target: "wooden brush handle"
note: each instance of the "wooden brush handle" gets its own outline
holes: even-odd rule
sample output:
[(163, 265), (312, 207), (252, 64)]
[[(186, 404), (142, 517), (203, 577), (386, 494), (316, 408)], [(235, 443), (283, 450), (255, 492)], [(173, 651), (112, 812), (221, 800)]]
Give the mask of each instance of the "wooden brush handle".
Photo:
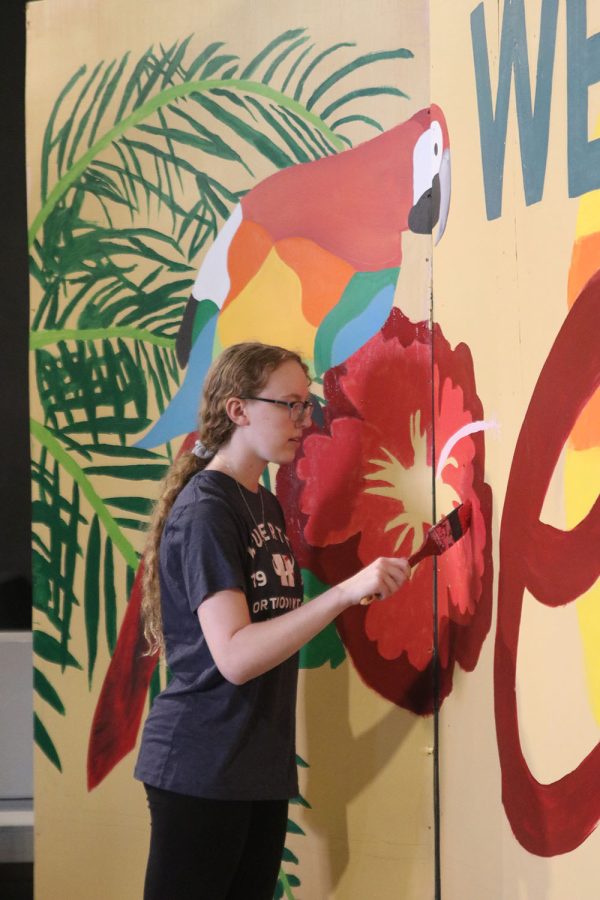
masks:
[(360, 599), (359, 604), (363, 606), (370, 605), (375, 599), (379, 599), (381, 595), (379, 594), (373, 594), (369, 595), (365, 595)]

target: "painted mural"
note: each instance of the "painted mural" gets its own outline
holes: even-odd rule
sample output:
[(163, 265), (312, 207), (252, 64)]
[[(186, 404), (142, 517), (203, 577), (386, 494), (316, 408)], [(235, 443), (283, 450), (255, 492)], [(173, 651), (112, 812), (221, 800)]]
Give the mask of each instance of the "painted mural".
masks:
[[(336, 175), (337, 152), (349, 144), (342, 128), (356, 117), (381, 130), (376, 120), (359, 114), (341, 116), (337, 111), (356, 96), (356, 90), (329, 104), (326, 91), (349, 74), (383, 59), (410, 58), (410, 51), (403, 49), (362, 56), (327, 75), (319, 87), (303, 99), (303, 88), (309, 74), (339, 47), (307, 55), (308, 36), (302, 28), (281, 34), (245, 66), (215, 42), (187, 59), (189, 39), (135, 61), (82, 66), (61, 90), (45, 131), (40, 208), (30, 227), (33, 275), (44, 292), (32, 321), (37, 387), (45, 419), (31, 425), (40, 454), (34, 468), (39, 517), (34, 560), (40, 609), (59, 633), (36, 633), (36, 648), (40, 656), (63, 667), (81, 665), (68, 652), (72, 608), (81, 604), (74, 592), (75, 555), (84, 556), (88, 680), (92, 682), (102, 605), (111, 652), (116, 644), (114, 552), (121, 554), (133, 581), (139, 558), (127, 537), (143, 528), (150, 500), (135, 496), (102, 497), (94, 485), (102, 476), (130, 489), (135, 481), (158, 481), (173, 454), (171, 439), (193, 430), (203, 377), (218, 348), (251, 336), (299, 346), (309, 361), (320, 323), (341, 304), (346, 309), (327, 330), (332, 340), (374, 303), (377, 312), (362, 319), (373, 332), (384, 322), (392, 306), (394, 273), (349, 286), (356, 276), (357, 258), (352, 259), (372, 223), (361, 224), (361, 209), (353, 208), (353, 179), (363, 169), (366, 185), (357, 197), (371, 201), (374, 189), (388, 206), (381, 209), (380, 228), (389, 229), (384, 264), (400, 263), (399, 223), (387, 221), (390, 185), (363, 163), (386, 161), (386, 143), (405, 145), (405, 160), (399, 160), (405, 201), (399, 212), (401, 227), (406, 228), (415, 182), (429, 173), (421, 150), (421, 170), (413, 174), (411, 153), (430, 117), (425, 111), (409, 145), (400, 132), (384, 134), (372, 151), (370, 144), (342, 156), (342, 173)], [(290, 168), (246, 194), (247, 188), (234, 191), (210, 176), (210, 156), (229, 162), (251, 185), (251, 165), (231, 144), (238, 142), (249, 157), (252, 151), (265, 157), (272, 168)], [(323, 183), (339, 178), (339, 194), (348, 198), (349, 234), (342, 237), (324, 217), (328, 205), (335, 217), (337, 204), (329, 201)], [(166, 214), (171, 224), (170, 234), (153, 227), (115, 227), (111, 217), (123, 206), (134, 221), (141, 210), (149, 218)], [(61, 764), (48, 733), (38, 721), (40, 747), (55, 764)], [(95, 509), (91, 523), (82, 521), (78, 504), (82, 492)], [(278, 203), (297, 212), (298, 225), (278, 221)], [(194, 261), (205, 244), (213, 244), (194, 282)], [(158, 423), (148, 430), (150, 401), (163, 413)], [(382, 265), (375, 252), (361, 262), (368, 272)], [(369, 95), (403, 92), (391, 85), (369, 89)], [(196, 192), (183, 191), (184, 175), (191, 170)], [(79, 526), (90, 526), (87, 546), (79, 547)], [(346, 357), (360, 340), (341, 337)], [(203, 122), (228, 128), (227, 142)], [(313, 238), (320, 227), (333, 237), (318, 244)], [(258, 129), (246, 121), (258, 117), (270, 127)], [(193, 166), (184, 155), (188, 147), (199, 157)], [(310, 111), (318, 99), (325, 108), (319, 116)], [(287, 93), (270, 86), (276, 74)], [(181, 294), (194, 288), (186, 307)], [(179, 100), (189, 99), (195, 118)], [(307, 161), (323, 156), (324, 167)], [(331, 353), (326, 337), (321, 357)], [(179, 365), (188, 365), (182, 385)], [(418, 218), (417, 227), (426, 230), (427, 222)], [(411, 164), (402, 180), (402, 163)], [(166, 445), (163, 453), (147, 446)]]
[[(584, 654), (588, 655), (593, 697), (598, 655), (597, 581), (600, 571), (597, 549), (600, 530), (597, 457), (584, 452), (597, 447), (600, 358), (597, 335), (600, 312), (598, 261), (592, 250), (599, 225), (597, 199), (591, 190), (600, 186), (596, 159), (600, 145), (598, 138), (588, 141), (588, 88), (594, 77), (593, 60), (597, 61), (598, 34), (587, 37), (587, 6), (583, 1), (566, 4), (568, 83), (568, 195), (589, 194), (583, 203), (569, 274), (567, 315), (539, 375), (515, 447), (505, 497), (500, 538), (500, 571), (495, 659), (495, 707), (504, 807), (516, 838), (530, 852), (546, 857), (570, 852), (584, 842), (600, 821), (600, 799), (596, 787), (600, 761), (600, 741), (573, 770), (552, 782), (542, 782), (533, 775), (524, 754), (520, 734), (516, 684), (517, 659), (523, 598), (525, 589), (540, 603), (555, 608), (578, 600)], [(508, 101), (513, 72), (525, 199), (527, 206), (542, 201), (548, 152), (554, 61), (558, 21), (558, 2), (541, 3), (535, 93), (530, 78), (525, 7), (522, 1), (504, 5), (495, 106), (492, 101), (484, 5), (479, 3), (470, 16), (478, 103), (487, 218), (491, 220), (501, 215)], [(567, 446), (565, 469), (567, 527), (562, 530), (541, 519), (542, 508), (553, 474)]]
[[(412, 437), (390, 434), (385, 441), (400, 458), (389, 457), (396, 467), (419, 470), (419, 488), (391, 493), (386, 506), (408, 521), (395, 550), (416, 546), (434, 519), (427, 474), (433, 464), (431, 335), (427, 321), (413, 327), (392, 305), (402, 261), (402, 234), (407, 231), (424, 236), (444, 231), (450, 202), (449, 137), (443, 114), (437, 106), (424, 109), (385, 131), (370, 109), (378, 95), (407, 96), (398, 86), (386, 84), (342, 91), (345, 78), (414, 55), (406, 48), (362, 54), (335, 68), (332, 55), (350, 45), (336, 44), (316, 52), (305, 29), (292, 29), (275, 38), (245, 64), (216, 41), (193, 55), (189, 38), (138, 58), (81, 66), (59, 92), (45, 130), (41, 163), (41, 207), (30, 225), (32, 275), (42, 293), (31, 323), (40, 419), (33, 420), (36, 606), (35, 653), (56, 669), (36, 668), (39, 698), (62, 715), (70, 715), (60, 696), (60, 674), (68, 667), (84, 671), (90, 689), (100, 681), (101, 689), (91, 729), (87, 763), (88, 789), (95, 789), (135, 745), (144, 710), (168, 675), (145, 651), (139, 617), (142, 563), (135, 534), (143, 531), (155, 484), (176, 452), (187, 451), (193, 440), (198, 398), (208, 365), (221, 348), (240, 340), (258, 339), (296, 347), (310, 365), (321, 412), (310, 439), (330, 433), (330, 418), (345, 422), (329, 388), (345, 370), (367, 391), (375, 387), (360, 351), (389, 339), (391, 379), (416, 377), (414, 402), (399, 404), (397, 415)], [(489, 489), (482, 484), (483, 442), (470, 440), (449, 458), (441, 484), (448, 484), (448, 510), (477, 487), (484, 499), (475, 496), (478, 576), (472, 586), (456, 570), (443, 581), (455, 591), (443, 610), (445, 693), (450, 689), (454, 660), (472, 669), (490, 621)], [(414, 623), (404, 626), (391, 611), (395, 642), (379, 656), (400, 665), (408, 649), (412, 656), (404, 681), (390, 694), (390, 675), (374, 679), (351, 648), (351, 656), (364, 680), (390, 701), (422, 714), (433, 712), (433, 591), (430, 571), (413, 588)], [(459, 426), (481, 417), (468, 350), (462, 348), (449, 368), (436, 369), (435, 382), (445, 441)], [(302, 651), (301, 666), (341, 665), (346, 651), (332, 626)], [(291, 897), (301, 884), (298, 856), (286, 846), (276, 895)], [(347, 570), (383, 550), (384, 521), (368, 547), (354, 554), (341, 534), (338, 558)], [(40, 705), (36, 714), (36, 742), (49, 761), (62, 771), (62, 760)], [(307, 559), (304, 573), (309, 596), (340, 575)], [(445, 631), (468, 623), (476, 613), (481, 627), (470, 652)], [(302, 491), (302, 477), (290, 469), (274, 484), (290, 517), (295, 509), (284, 482)], [(347, 501), (357, 535), (372, 524), (360, 508), (361, 485)], [(378, 431), (377, 414), (358, 403), (347, 423)], [(355, 121), (381, 134), (354, 147), (345, 130)], [(69, 640), (80, 616), (86, 633), (86, 658), (75, 657)], [(105, 674), (96, 667), (100, 642), (105, 642), (112, 658)], [(348, 648), (361, 633), (349, 625), (339, 629)], [(255, 157), (276, 173), (258, 181)], [(130, 598), (121, 618), (118, 600), (125, 584)], [(413, 329), (413, 352), (403, 353), (407, 329)], [(383, 472), (366, 491), (386, 490)], [(289, 834), (304, 833), (291, 813)], [(212, 156), (229, 176), (213, 175)], [(310, 533), (297, 532), (298, 552)], [(464, 375), (469, 399), (461, 402)], [(204, 255), (197, 277), (195, 260)], [(178, 451), (171, 442), (185, 437)], [(92, 510), (83, 514), (82, 497)]]
[[(98, 11), (99, 40), (48, 80), (30, 59), (34, 88), (49, 80), (43, 108), (30, 87), (30, 135), (38, 129), (30, 191), (32, 306), (32, 463), (34, 534), (37, 774), (41, 793), (38, 868), (62, 896), (79, 891), (91, 866), (111, 883), (97, 895), (128, 899), (139, 889), (148, 827), (128, 769), (145, 711), (168, 677), (163, 663), (144, 654), (139, 615), (143, 534), (157, 486), (171, 460), (193, 445), (197, 398), (209, 363), (225, 345), (251, 338), (298, 348), (310, 367), (318, 411), (293, 464), (264, 474), (285, 509), (290, 537), (303, 570), (307, 600), (380, 554), (410, 554), (434, 521), (467, 499), (474, 510), (468, 535), (435, 563), (420, 563), (407, 587), (386, 602), (351, 609), (302, 650), (298, 761), (302, 792), (292, 810), (276, 896), (354, 899), (365, 896), (461, 900), (591, 900), (597, 896), (600, 739), (599, 501), (600, 139), (597, 100), (600, 12), (587, 0), (464, 0), (383, 4), (369, 23), (360, 4), (334, 5), (332, 19), (305, 6), (301, 17), (264, 0), (253, 15), (207, 0), (206, 28), (198, 29), (192, 0), (167, 0), (141, 24), (131, 11), (108, 0)], [(41, 1), (31, 12), (47, 60), (63, 38), (49, 24), (77, 20), (75, 0)], [(51, 832), (59, 809), (72, 832), (88, 835), (79, 875)], [(97, 830), (124, 817), (109, 863), (95, 846)], [(117, 13), (127, 24), (115, 58), (106, 50)]]

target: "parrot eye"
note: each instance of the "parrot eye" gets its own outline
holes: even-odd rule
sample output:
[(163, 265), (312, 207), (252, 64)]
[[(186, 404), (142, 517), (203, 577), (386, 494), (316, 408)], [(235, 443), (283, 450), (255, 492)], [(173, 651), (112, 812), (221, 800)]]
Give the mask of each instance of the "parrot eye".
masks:
[(434, 155), (437, 156), (438, 154), (438, 145), (436, 142), (434, 145)]

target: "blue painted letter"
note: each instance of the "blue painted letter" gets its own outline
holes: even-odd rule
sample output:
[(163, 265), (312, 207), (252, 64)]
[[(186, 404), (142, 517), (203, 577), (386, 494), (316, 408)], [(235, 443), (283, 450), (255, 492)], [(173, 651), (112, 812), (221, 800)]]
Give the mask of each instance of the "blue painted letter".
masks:
[(568, 152), (569, 196), (575, 197), (600, 187), (600, 138), (588, 142), (588, 89), (590, 85), (600, 81), (600, 32), (587, 38), (587, 13), (585, 0), (568, 0), (567, 7), (568, 123)]
[(493, 107), (483, 2), (471, 13), (471, 28), (476, 82), (487, 218), (494, 219), (501, 215), (505, 149), (511, 79), (514, 70), (514, 78), (525, 200), (527, 205), (540, 201), (543, 193), (548, 147), (550, 110), (557, 24), (558, 0), (543, 0), (541, 15), (535, 98), (532, 112), (531, 91), (526, 30), (523, 0), (506, 0), (503, 14), (495, 113)]

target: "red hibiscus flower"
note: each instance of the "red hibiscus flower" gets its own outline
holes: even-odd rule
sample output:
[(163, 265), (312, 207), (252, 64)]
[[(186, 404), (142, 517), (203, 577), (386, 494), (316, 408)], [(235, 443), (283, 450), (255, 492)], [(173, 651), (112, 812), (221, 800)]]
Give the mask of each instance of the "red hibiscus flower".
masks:
[[(337, 582), (382, 555), (410, 555), (420, 544), (433, 519), (432, 484), (435, 488), (436, 518), (468, 498), (472, 505), (472, 525), (466, 536), (437, 561), (437, 584), (434, 589), (434, 564), (428, 559), (416, 567), (409, 583), (387, 600), (347, 610), (338, 620), (338, 630), (355, 665), (365, 682), (390, 701), (422, 715), (433, 711), (433, 598), (436, 589), (441, 701), (450, 691), (455, 660), (466, 670), (473, 670), (491, 620), (492, 561), (491, 556), (491, 490), (483, 481), (484, 455), (482, 408), (475, 389), (471, 354), (464, 343), (452, 350), (437, 325), (431, 333), (426, 323), (412, 324), (398, 309), (394, 309), (383, 329), (344, 364), (327, 372), (324, 383), (325, 417), (323, 428), (312, 427), (293, 466), (280, 470), (277, 488), (286, 510), (295, 510), (289, 517), (290, 532), (301, 563), (329, 585)], [(432, 468), (434, 440), (438, 471), (433, 481)]]

